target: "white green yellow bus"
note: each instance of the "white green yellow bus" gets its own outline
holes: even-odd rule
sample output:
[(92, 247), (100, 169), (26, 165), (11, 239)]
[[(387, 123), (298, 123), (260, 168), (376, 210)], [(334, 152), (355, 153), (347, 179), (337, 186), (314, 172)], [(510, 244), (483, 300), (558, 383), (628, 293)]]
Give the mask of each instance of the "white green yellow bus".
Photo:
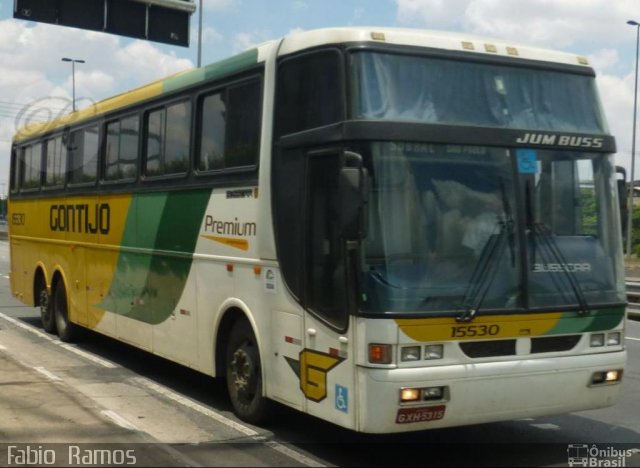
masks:
[(237, 416), (254, 424), (266, 420), (274, 401), (358, 432), (389, 433), (506, 420), (604, 407), (615, 403), (625, 365), (624, 324), (626, 304), (613, 139), (609, 132), (597, 94), (594, 70), (582, 56), (473, 37), (419, 30), (340, 28), (301, 32), (264, 44), (226, 60), (136, 89), (46, 124), (26, 126), (13, 141), (10, 198), (11, 287), (14, 295), (26, 304), (40, 306), (43, 327), (68, 342), (88, 328), (215, 377), (224, 377)]

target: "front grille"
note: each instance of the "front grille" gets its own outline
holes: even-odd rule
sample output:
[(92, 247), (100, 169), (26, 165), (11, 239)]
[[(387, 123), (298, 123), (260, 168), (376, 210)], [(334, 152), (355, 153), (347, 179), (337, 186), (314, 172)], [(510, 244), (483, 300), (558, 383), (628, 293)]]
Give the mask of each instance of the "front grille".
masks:
[(463, 342), (459, 343), (460, 347), (465, 354), (466, 355), (471, 358), (479, 358), (501, 356), (516, 355), (516, 340), (496, 340), (493, 341)]
[(531, 353), (538, 353), (555, 352), (568, 351), (574, 348), (580, 340), (581, 335), (570, 335), (566, 336), (560, 336), (546, 337), (532, 338), (531, 343)]

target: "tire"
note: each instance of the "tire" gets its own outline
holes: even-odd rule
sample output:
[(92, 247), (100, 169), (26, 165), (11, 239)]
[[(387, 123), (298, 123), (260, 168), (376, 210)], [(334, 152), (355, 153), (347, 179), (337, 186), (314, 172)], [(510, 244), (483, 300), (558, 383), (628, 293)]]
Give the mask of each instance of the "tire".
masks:
[(235, 413), (240, 419), (253, 424), (258, 424), (266, 421), (271, 411), (272, 402), (265, 397), (262, 392), (263, 384), (262, 380), (260, 355), (255, 337), (249, 324), (246, 320), (239, 320), (233, 326), (227, 348), (226, 359), (226, 380), (228, 393)]
[(66, 290), (63, 281), (59, 280), (56, 285), (53, 295), (52, 308), (58, 335), (63, 342), (73, 342), (78, 340), (81, 334), (81, 329), (76, 325), (70, 322), (68, 318), (68, 306)]
[(49, 333), (56, 334), (56, 324), (52, 304), (51, 297), (48, 293), (44, 279), (40, 276), (36, 283), (35, 291), (37, 295), (36, 299), (38, 302), (40, 308), (41, 322), (44, 330)]

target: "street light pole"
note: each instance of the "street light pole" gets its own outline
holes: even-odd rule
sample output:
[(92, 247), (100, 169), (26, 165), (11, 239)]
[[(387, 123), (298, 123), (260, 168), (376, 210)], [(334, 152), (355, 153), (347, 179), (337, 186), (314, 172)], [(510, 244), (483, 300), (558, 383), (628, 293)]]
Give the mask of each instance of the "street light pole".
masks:
[(637, 104), (638, 84), (638, 59), (640, 44), (640, 23), (630, 19), (627, 23), (628, 24), (636, 27), (636, 51), (635, 74), (634, 101), (633, 119), (632, 142), (630, 184), (628, 198), (627, 240), (626, 253), (628, 259), (631, 255), (633, 214), (634, 208), (633, 202), (634, 182), (635, 155), (636, 133)]
[(202, 38), (203, 30), (202, 32), (203, 26), (203, 0), (200, 0), (199, 5), (198, 11), (199, 15), (199, 23), (198, 40), (197, 63), (197, 68), (201, 67), (202, 57)]
[(61, 59), (64, 62), (71, 62), (72, 64), (72, 111), (75, 112), (76, 110), (75, 101), (76, 103), (75, 94), (75, 63), (80, 63), (84, 64), (85, 62), (84, 60), (67, 58), (68, 57), (65, 57)]

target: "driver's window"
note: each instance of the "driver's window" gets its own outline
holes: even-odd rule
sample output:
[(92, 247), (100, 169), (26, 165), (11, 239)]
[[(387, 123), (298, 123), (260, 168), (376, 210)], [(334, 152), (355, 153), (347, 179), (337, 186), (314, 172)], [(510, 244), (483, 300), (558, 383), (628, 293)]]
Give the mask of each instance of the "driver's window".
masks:
[(344, 249), (338, 226), (339, 201), (337, 196), (340, 167), (340, 159), (336, 152), (325, 155), (310, 156), (308, 163), (308, 199), (307, 210), (308, 214), (307, 255), (307, 301), (309, 308), (331, 324), (339, 328), (345, 328), (347, 323), (346, 281)]

